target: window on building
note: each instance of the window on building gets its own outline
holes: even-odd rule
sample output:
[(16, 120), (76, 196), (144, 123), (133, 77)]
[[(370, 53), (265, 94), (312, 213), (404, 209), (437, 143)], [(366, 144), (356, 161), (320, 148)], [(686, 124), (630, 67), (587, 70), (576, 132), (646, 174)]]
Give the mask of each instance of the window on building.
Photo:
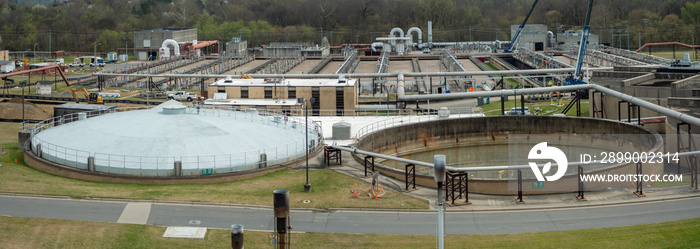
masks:
[(225, 88), (224, 86), (220, 86), (217, 88), (217, 92), (220, 93), (225, 93), (226, 91), (225, 92)]
[(296, 96), (296, 87), (289, 87), (288, 90), (288, 99), (294, 99), (298, 98)]
[(247, 99), (248, 97), (248, 87), (241, 87), (241, 98)]
[(344, 114), (345, 109), (344, 104), (345, 100), (344, 99), (344, 87), (336, 87), (336, 115), (339, 116), (343, 116)]
[(312, 110), (313, 108), (312, 115), (315, 116), (320, 116), (320, 104), (321, 100), (320, 95), (320, 88), (318, 87), (312, 87), (312, 98), (315, 98), (315, 102), (312, 105)]
[(264, 87), (264, 98), (269, 99), (271, 99), (273, 96), (272, 91), (272, 87)]

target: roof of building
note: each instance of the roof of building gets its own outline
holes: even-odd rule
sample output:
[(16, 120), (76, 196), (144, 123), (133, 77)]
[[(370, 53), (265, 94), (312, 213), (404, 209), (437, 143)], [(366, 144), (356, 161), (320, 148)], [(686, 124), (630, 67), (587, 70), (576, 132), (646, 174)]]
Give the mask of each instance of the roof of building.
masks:
[(203, 105), (224, 106), (293, 106), (298, 105), (297, 99), (206, 99)]
[(209, 85), (212, 86), (280, 86), (304, 87), (313, 86), (321, 86), (326, 87), (331, 86), (335, 87), (340, 86), (355, 86), (357, 79), (344, 79), (344, 83), (341, 83), (339, 79), (221, 79)]

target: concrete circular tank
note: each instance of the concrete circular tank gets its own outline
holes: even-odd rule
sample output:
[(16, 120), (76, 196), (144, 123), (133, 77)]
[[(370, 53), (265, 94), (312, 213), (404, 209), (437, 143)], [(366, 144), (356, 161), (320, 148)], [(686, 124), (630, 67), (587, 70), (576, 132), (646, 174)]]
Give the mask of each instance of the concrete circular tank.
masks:
[[(526, 155), (535, 141), (550, 141), (549, 145), (561, 148), (570, 162), (579, 160), (579, 154), (598, 155), (602, 152), (617, 151), (646, 152), (663, 150), (663, 140), (659, 134), (646, 128), (615, 121), (587, 118), (543, 116), (495, 116), (485, 117), (437, 120), (394, 127), (371, 133), (360, 138), (357, 144), (357, 149), (431, 163), (435, 154), (443, 154), (447, 156), (447, 164), (451, 167), (479, 167), (490, 166), (527, 165), (526, 161), (514, 161), (512, 154)], [(512, 194), (513, 190), (509, 183), (517, 180), (517, 170), (468, 171), (469, 183), (469, 192), (496, 194)], [(545, 188), (532, 193), (570, 192), (577, 186), (577, 167), (568, 167), (564, 178), (554, 182), (547, 182)], [(616, 163), (618, 164), (593, 164), (584, 166), (586, 173), (634, 173), (634, 164)], [(404, 179), (405, 163), (375, 158), (376, 165), (385, 173), (399, 179)], [(416, 184), (435, 187), (435, 183), (432, 177), (433, 169), (426, 167), (416, 167)], [(522, 173), (524, 181), (525, 191), (532, 190), (532, 182), (536, 182), (534, 173), (529, 169), (522, 169)], [(589, 190), (621, 186), (608, 184), (591, 184), (585, 186)], [(657, 172), (664, 167), (647, 167), (644, 174)]]
[[(149, 109), (107, 113), (103, 115), (88, 114), (87, 118), (82, 115), (68, 115), (44, 121), (36, 126), (31, 141), (31, 150), (35, 156), (61, 166), (91, 172), (144, 177), (166, 177), (216, 175), (234, 172), (253, 171), (291, 163), (305, 157), (305, 124), (303, 118), (264, 113), (253, 110), (239, 111), (197, 108), (186, 108), (176, 103), (170, 103)], [(309, 146), (314, 153), (322, 142), (321, 130), (311, 122), (309, 133)]]

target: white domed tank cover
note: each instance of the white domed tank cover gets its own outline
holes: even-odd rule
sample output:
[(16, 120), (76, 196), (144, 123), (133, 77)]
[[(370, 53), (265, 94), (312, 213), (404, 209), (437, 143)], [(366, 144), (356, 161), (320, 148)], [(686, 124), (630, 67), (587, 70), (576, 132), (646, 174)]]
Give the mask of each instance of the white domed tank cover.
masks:
[[(175, 40), (171, 39), (165, 39), (162, 44), (161, 49), (166, 48), (170, 49), (168, 48), (168, 44), (169, 45), (173, 47), (175, 57), (180, 55), (180, 48), (178, 44)], [(169, 52), (167, 56), (168, 58), (169, 56)]]
[[(31, 141), (34, 146), (41, 144), (43, 158), (61, 164), (86, 169), (88, 156), (94, 157), (97, 172), (133, 175), (164, 175), (164, 172), (172, 172), (174, 161), (182, 161), (183, 175), (193, 174), (198, 175), (201, 169), (213, 169), (215, 173), (242, 171), (257, 169), (261, 154), (266, 154), (267, 167), (287, 163), (304, 157), (305, 133), (304, 119), (299, 117), (286, 117), (280, 122), (274, 122), (274, 116), (238, 111), (186, 108), (178, 102), (171, 100), (151, 109), (113, 113), (72, 122), (45, 130), (36, 134)], [(322, 144), (320, 130), (311, 127), (308, 132), (310, 144)], [(80, 131), (81, 136), (75, 136), (75, 131)]]

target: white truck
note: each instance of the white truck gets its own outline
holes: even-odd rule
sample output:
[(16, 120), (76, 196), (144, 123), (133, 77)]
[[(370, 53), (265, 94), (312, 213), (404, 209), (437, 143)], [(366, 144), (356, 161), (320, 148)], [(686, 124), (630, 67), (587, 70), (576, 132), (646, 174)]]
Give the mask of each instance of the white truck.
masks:
[(192, 94), (184, 91), (177, 91), (179, 92), (173, 93), (168, 95), (168, 99), (181, 100), (193, 101), (194, 100), (197, 98), (196, 94)]

